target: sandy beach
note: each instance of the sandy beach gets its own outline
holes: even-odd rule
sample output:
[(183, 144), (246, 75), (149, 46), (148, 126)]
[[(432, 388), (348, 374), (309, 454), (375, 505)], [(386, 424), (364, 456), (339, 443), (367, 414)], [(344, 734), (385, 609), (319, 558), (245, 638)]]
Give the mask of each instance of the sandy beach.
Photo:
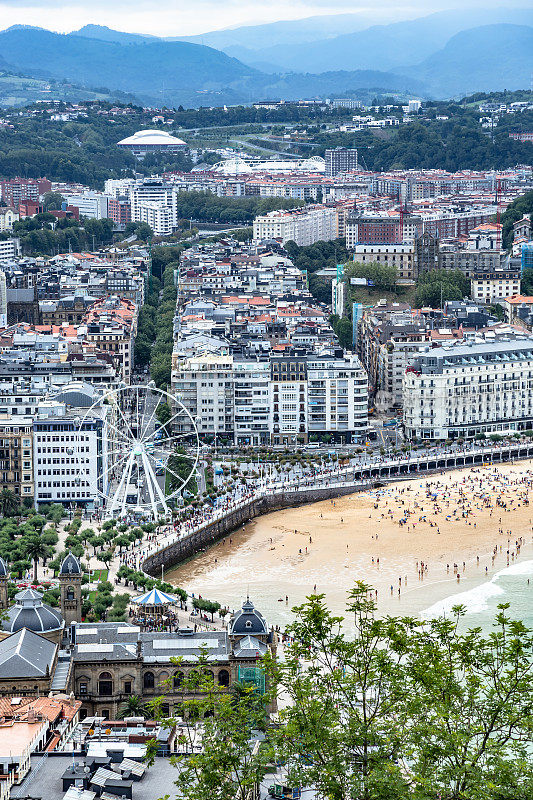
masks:
[(270, 623), (284, 626), (292, 619), (291, 609), (314, 591), (324, 593), (332, 610), (343, 613), (347, 593), (356, 580), (363, 580), (375, 588), (380, 613), (416, 614), (441, 599), (481, 584), (505, 566), (533, 556), (533, 503), (529, 504), (533, 483), (533, 462), (521, 462), (511, 465), (460, 470), (392, 484), (379, 489), (269, 514), (252, 522), (190, 562), (165, 574), (168, 580), (206, 598), (215, 599), (234, 610), (248, 593)]

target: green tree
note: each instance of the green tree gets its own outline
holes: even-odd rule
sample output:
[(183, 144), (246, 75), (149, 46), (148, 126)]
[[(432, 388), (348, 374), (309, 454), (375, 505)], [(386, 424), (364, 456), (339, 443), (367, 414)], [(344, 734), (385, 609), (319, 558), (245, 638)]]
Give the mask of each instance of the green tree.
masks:
[(106, 551), (102, 553), (101, 553), (98, 559), (107, 565), (108, 565), (110, 561), (111, 561), (113, 557), (113, 553), (110, 551)]
[(502, 230), (502, 242), (504, 247), (509, 248), (513, 240), (513, 223), (521, 219), (524, 215), (533, 213), (533, 191), (529, 191), (518, 197), (507, 207), (501, 218)]
[(149, 717), (150, 713), (146, 705), (138, 695), (130, 695), (119, 707), (117, 717), (119, 719), (124, 719), (128, 717), (141, 717), (145, 718)]
[(141, 222), (136, 224), (135, 229), (135, 233), (139, 239), (144, 241), (148, 241), (154, 237), (154, 231), (147, 223)]
[(533, 268), (528, 267), (523, 270), (521, 277), (521, 290), (523, 295), (528, 296), (533, 296)]
[(337, 336), (339, 340), (339, 344), (345, 349), (351, 349), (352, 345), (352, 325), (349, 319), (345, 317), (340, 319), (335, 331)]
[(265, 658), (267, 675), (275, 691), (286, 699), (276, 726), (268, 732), (280, 760), (289, 765), (289, 784), (315, 787), (320, 794), (334, 800), (388, 800), (392, 798), (420, 800), (527, 800), (533, 785), (533, 767), (530, 750), (533, 727), (533, 631), (506, 616), (507, 605), (500, 606), (492, 632), (484, 635), (479, 628), (464, 630), (464, 608), (454, 608), (452, 616), (423, 622), (408, 618), (376, 618), (368, 586), (359, 582), (351, 594), (347, 619), (331, 616), (322, 595), (312, 597), (295, 610), (296, 618), (286, 631), (293, 640), (281, 659)]
[(51, 191), (45, 193), (43, 197), (43, 207), (46, 211), (50, 209), (57, 210), (61, 209), (61, 205), (63, 201), (63, 197), (60, 192), (55, 192)]
[(439, 308), (445, 301), (452, 300), (460, 300), (470, 294), (470, 282), (460, 270), (456, 269), (452, 270), (440, 269), (423, 273), (419, 278), (415, 299), (415, 306), (419, 308), (427, 306), (433, 308)]
[(37, 535), (33, 535), (24, 538), (24, 546), (27, 556), (33, 561), (34, 573), (33, 580), (37, 583), (37, 577), (38, 563), (40, 559), (45, 560), (49, 555), (49, 550), (41, 536)]
[(169, 435), (169, 431), (166, 425), (172, 417), (172, 412), (171, 408), (169, 404), (165, 402), (162, 402), (157, 405), (155, 416), (160, 424), (160, 428), (165, 437)]
[[(174, 759), (177, 770), (176, 784), (180, 798), (184, 800), (228, 800), (232, 798), (245, 798), (254, 787), (262, 781), (274, 756), (273, 751), (267, 740), (254, 749), (251, 745), (258, 731), (265, 728), (266, 710), (270, 698), (268, 694), (259, 694), (253, 686), (242, 685), (239, 691), (229, 692), (214, 683), (206, 656), (202, 653), (196, 667), (180, 679), (181, 705), (184, 716), (184, 724), (180, 725), (181, 745), (189, 744), (192, 755), (179, 755)], [(202, 747), (199, 753), (193, 752), (192, 743), (196, 740), (197, 732), (195, 722), (202, 718)], [(165, 698), (164, 694), (152, 704), (155, 718), (161, 717), (160, 709)], [(149, 758), (154, 759), (157, 745), (154, 741), (148, 752)], [(179, 673), (180, 659), (173, 659)]]
[(5, 488), (0, 492), (0, 507), (2, 511), (2, 516), (9, 516), (15, 514), (18, 509), (19, 503), (13, 491), (9, 489)]
[(413, 626), (409, 620), (380, 620), (375, 617), (375, 605), (368, 597), (368, 586), (358, 582), (351, 595), (347, 610), (353, 634), (345, 632), (343, 617), (333, 616), (327, 608), (323, 595), (313, 596), (295, 610), (297, 620), (289, 626), (288, 633), (295, 642), (285, 650), (285, 659), (267, 661), (267, 671), (278, 694), (284, 693), (289, 703), (279, 712), (280, 726), (273, 734), (279, 759), (290, 764), (289, 784), (303, 786), (315, 786), (320, 794), (333, 800), (406, 797), (407, 784), (400, 765), (408, 722), (409, 689), (406, 681), (405, 654)]
[(396, 281), (398, 276), (396, 267), (378, 262), (363, 263), (355, 262), (350, 262), (345, 267), (344, 273), (345, 279), (349, 281), (350, 278), (363, 278), (368, 280), (373, 288), (380, 290), (390, 290), (394, 291), (396, 287)]
[(507, 615), (508, 604), (501, 604), (491, 633), (484, 636), (479, 628), (461, 632), (460, 624), (466, 610), (457, 606), (449, 619), (433, 619), (420, 628), (409, 649), (408, 662), (410, 692), (411, 733), (413, 761), (411, 765), (413, 782), (422, 796), (448, 798), (452, 800), (490, 800), (494, 798), (513, 800), (529, 797), (533, 784), (533, 765), (530, 748), (533, 735), (533, 633), (520, 622), (511, 620)]

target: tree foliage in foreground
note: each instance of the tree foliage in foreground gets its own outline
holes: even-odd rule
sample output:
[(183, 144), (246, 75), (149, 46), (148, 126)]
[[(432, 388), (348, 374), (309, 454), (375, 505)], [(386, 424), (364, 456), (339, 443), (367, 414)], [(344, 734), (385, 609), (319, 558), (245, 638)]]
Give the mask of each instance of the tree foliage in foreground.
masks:
[[(284, 660), (270, 663), (269, 668), (275, 684), (290, 700), (280, 715), (281, 726), (275, 731), (276, 746), (290, 765), (292, 780), (302, 785), (313, 785), (333, 800), (353, 798), (404, 798), (454, 800), (481, 800), (529, 797), (533, 783), (533, 767), (528, 749), (533, 729), (533, 635), (522, 623), (509, 620), (502, 605), (490, 634), (484, 636), (479, 628), (461, 632), (460, 624), (465, 611), (458, 606), (450, 619), (438, 618), (425, 623), (409, 618), (376, 619), (374, 602), (368, 598), (368, 586), (358, 583), (351, 595), (345, 626), (342, 619), (331, 615), (322, 596), (311, 597), (298, 611), (290, 632), (295, 639)], [(351, 623), (354, 633), (345, 632)]]
[(320, 796), (335, 800), (525, 800), (533, 795), (533, 765), (531, 755), (533, 728), (533, 632), (507, 616), (507, 605), (501, 605), (489, 635), (476, 628), (464, 631), (464, 608), (456, 607), (450, 617), (423, 622), (409, 617), (377, 618), (367, 585), (358, 582), (350, 596), (346, 619), (330, 614), (323, 595), (313, 596), (295, 610), (295, 620), (287, 631), (293, 640), (280, 659), (264, 658), (268, 690), (283, 699), (276, 722), (266, 723), (259, 755), (253, 756), (252, 743), (255, 730), (261, 729), (267, 695), (258, 695), (252, 689), (230, 696), (217, 690), (209, 680), (195, 700), (197, 719), (209, 710), (214, 715), (206, 720), (202, 753), (179, 761), (179, 791), (184, 800), (207, 800), (240, 796), (267, 773), (267, 759), (286, 765), (286, 785), (314, 787)]

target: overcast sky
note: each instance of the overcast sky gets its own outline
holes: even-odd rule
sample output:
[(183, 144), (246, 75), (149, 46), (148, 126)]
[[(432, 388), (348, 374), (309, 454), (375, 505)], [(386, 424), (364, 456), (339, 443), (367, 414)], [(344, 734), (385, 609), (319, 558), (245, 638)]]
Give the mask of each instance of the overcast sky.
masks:
[[(69, 32), (89, 23), (104, 25), (118, 30), (168, 36), (190, 35), (218, 29), (288, 19), (296, 19), (318, 14), (357, 12), (378, 22), (395, 21), (402, 18), (412, 18), (447, 8), (461, 8), (466, 4), (460, 0), (380, 0), (380, 5), (364, 0), (364, 5), (358, 5), (351, 0), (270, 0), (266, 2), (259, 0), (72, 0), (67, 3), (63, 0), (0, 0), (0, 29), (16, 24), (34, 25), (62, 32)], [(509, 0), (467, 0), (467, 7), (505, 7)], [(526, 5), (525, 0), (511, 0), (514, 7)]]

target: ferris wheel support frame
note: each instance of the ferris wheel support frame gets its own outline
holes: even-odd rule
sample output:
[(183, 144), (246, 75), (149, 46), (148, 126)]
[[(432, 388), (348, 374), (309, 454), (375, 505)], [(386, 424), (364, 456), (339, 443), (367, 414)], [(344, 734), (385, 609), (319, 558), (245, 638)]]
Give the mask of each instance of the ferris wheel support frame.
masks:
[[(82, 431), (86, 420), (94, 415), (95, 409), (104, 407), (106, 402), (119, 413), (112, 422), (108, 417), (103, 417), (103, 434), (106, 438), (106, 447), (102, 449), (108, 459), (102, 475), (98, 475), (95, 490), (96, 499), (102, 502), (105, 515), (111, 517), (118, 511), (124, 517), (130, 509), (156, 519), (162, 514), (168, 514), (171, 510), (168, 502), (181, 495), (196, 473), (199, 460), (200, 445), (198, 430), (195, 420), (178, 397), (151, 385), (125, 385), (105, 391), (89, 408), (79, 424), (78, 433)], [(186, 476), (181, 476), (168, 467), (168, 462), (181, 441), (193, 437), (195, 454), (190, 456), (191, 465)], [(138, 482), (142, 471), (149, 498), (143, 503), (137, 494), (137, 502), (128, 501), (128, 491), (135, 466), (135, 478)], [(149, 431), (160, 403), (165, 401), (173, 413), (170, 419), (152, 433)], [(166, 427), (180, 417), (187, 420), (187, 431), (174, 434)], [(165, 487), (160, 486), (152, 461), (164, 469)], [(150, 393), (156, 396), (155, 405), (146, 422), (147, 400)], [(179, 484), (166, 495), (166, 488), (169, 473)], [(115, 489), (108, 492), (117, 468), (123, 471)], [(124, 415), (128, 413), (128, 407), (121, 408), (121, 396), (130, 400), (130, 420)], [(164, 438), (159, 440), (155, 438), (160, 429), (164, 428)], [(142, 392), (142, 417), (140, 417), (139, 399)], [(103, 478), (102, 491), (98, 487), (98, 482)], [(135, 405), (137, 417), (136, 424), (134, 419)], [(136, 483), (137, 492), (141, 487)]]

